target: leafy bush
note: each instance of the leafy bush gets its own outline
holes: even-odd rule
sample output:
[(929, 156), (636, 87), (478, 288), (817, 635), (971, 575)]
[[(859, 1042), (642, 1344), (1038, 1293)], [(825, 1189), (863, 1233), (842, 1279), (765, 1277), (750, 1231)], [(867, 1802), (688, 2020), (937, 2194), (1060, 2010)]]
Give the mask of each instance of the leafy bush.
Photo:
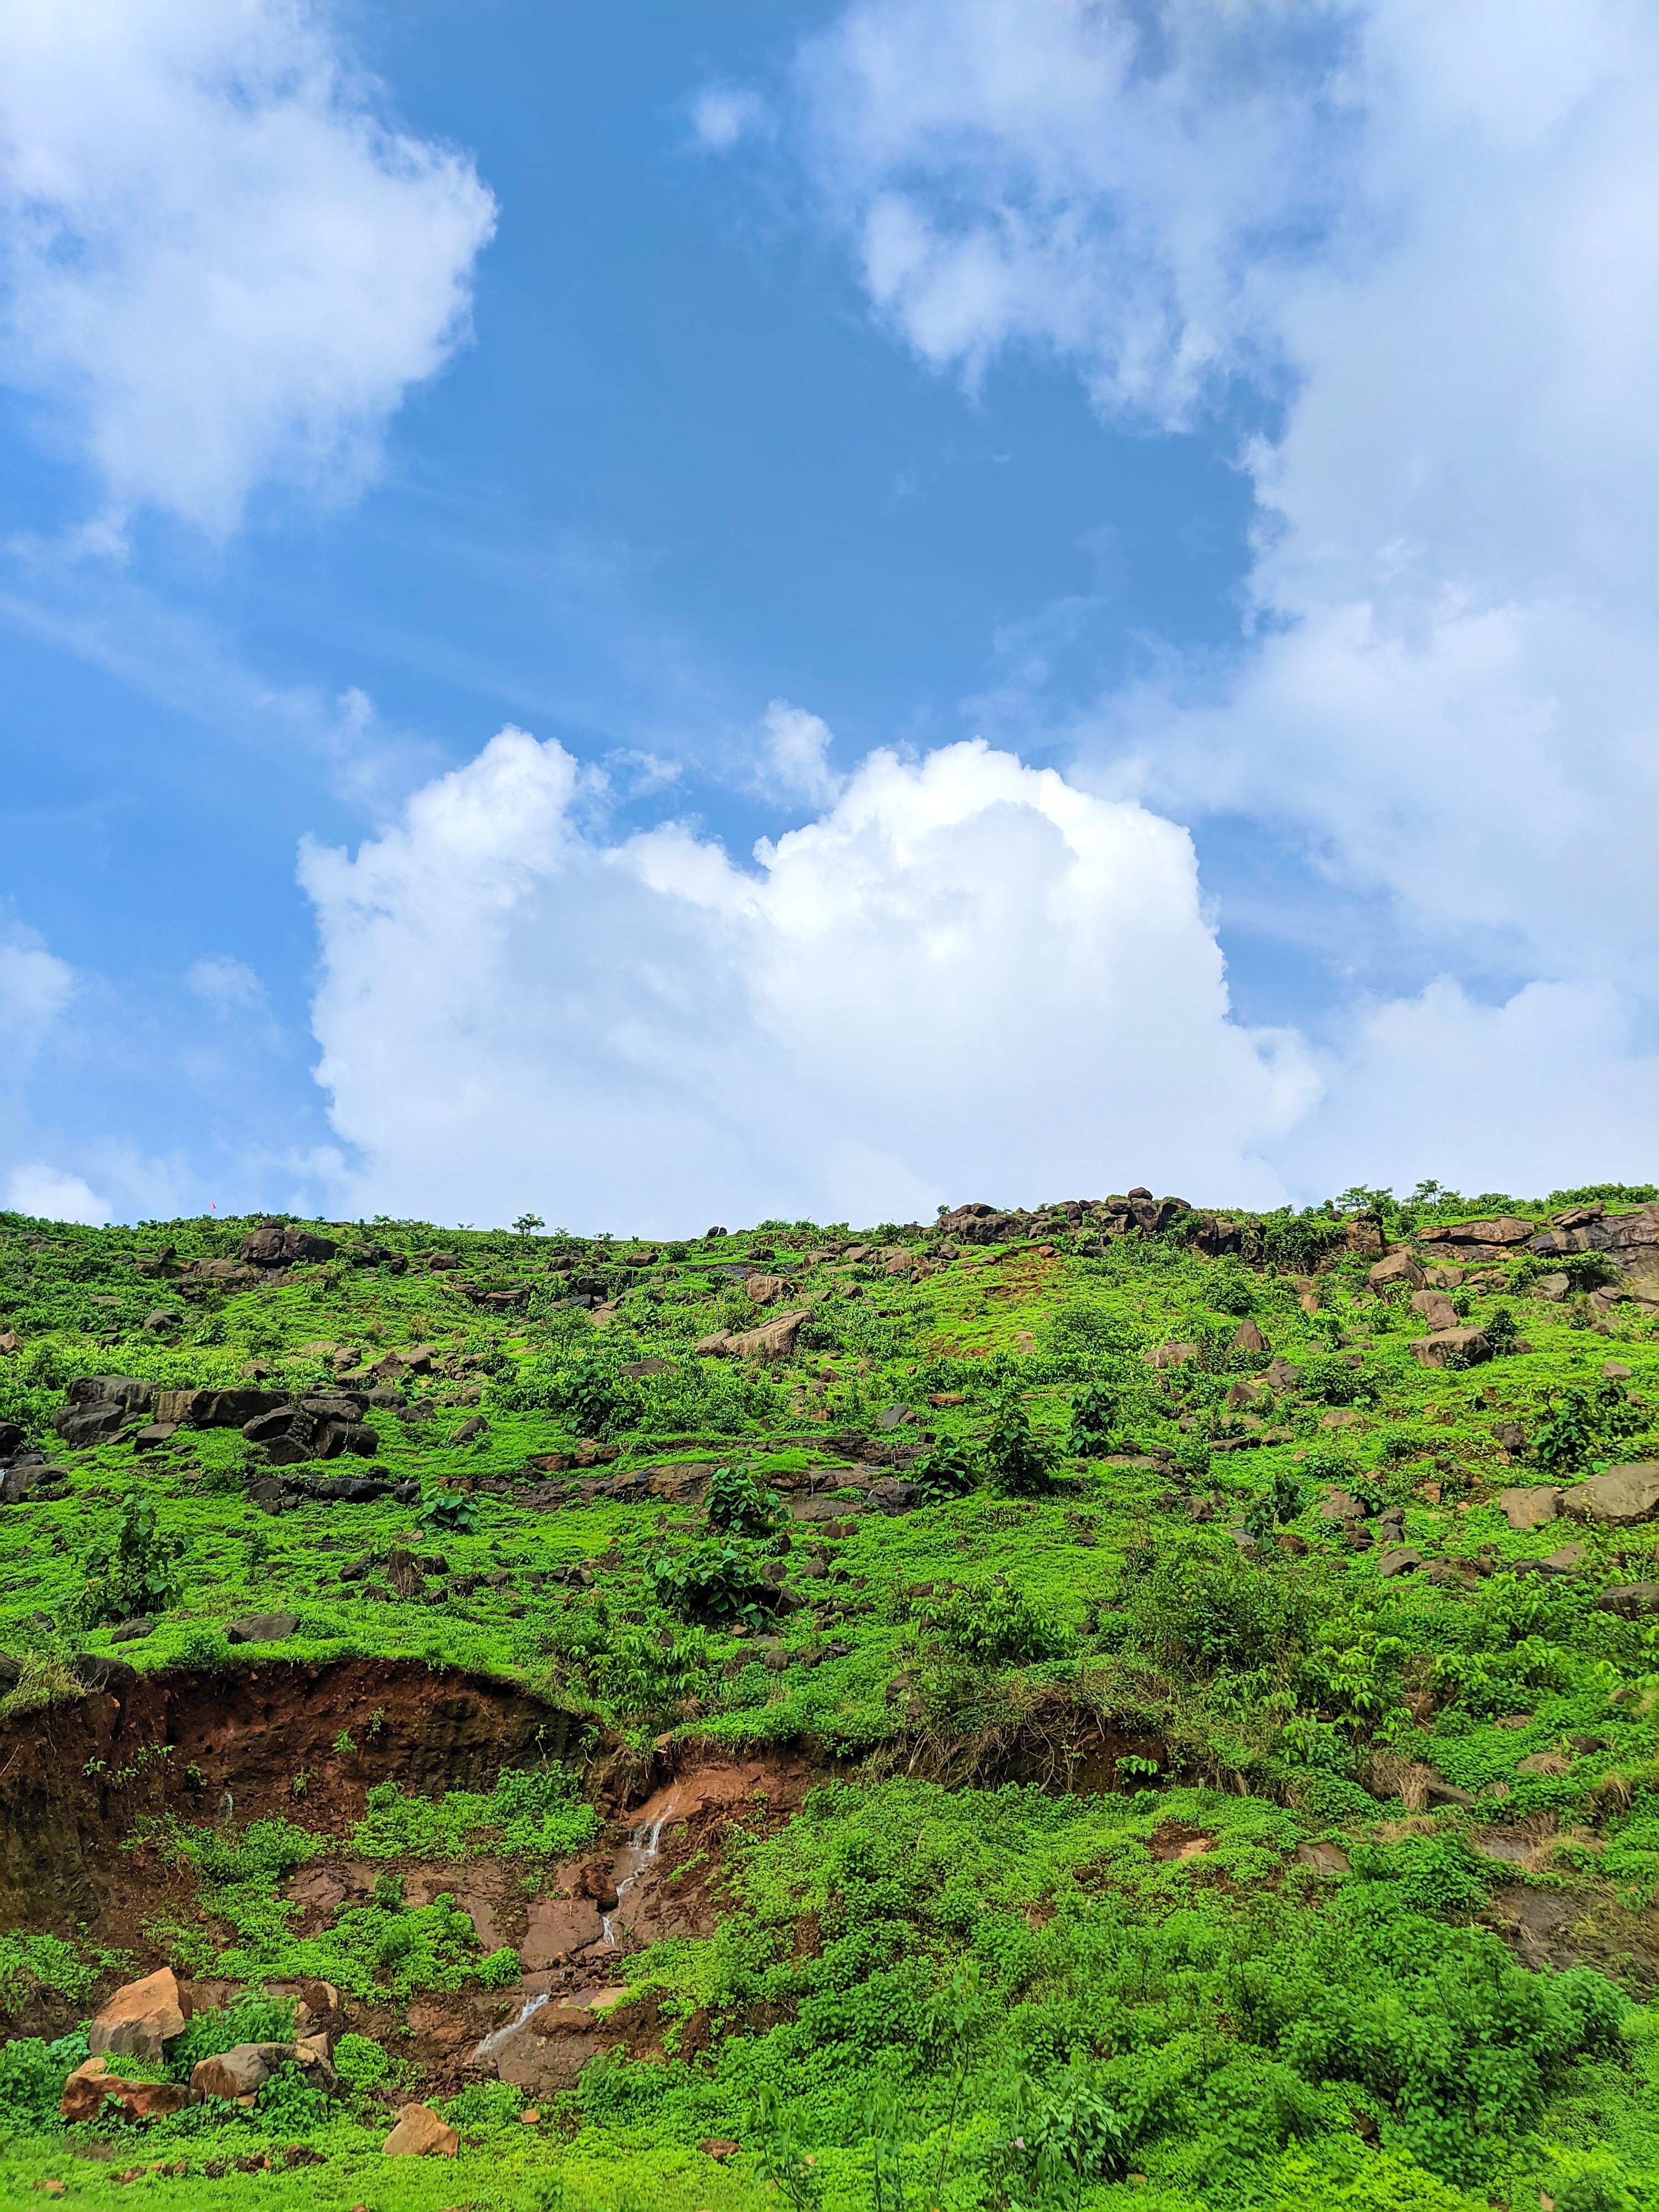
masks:
[(224, 2007), (200, 2011), (192, 2016), (168, 2056), (169, 2070), (175, 2080), (187, 2081), (193, 2065), (204, 2059), (220, 2055), (243, 2043), (289, 2041), (295, 2034), (295, 2006), (291, 2001), (271, 1999), (257, 1989), (244, 1993)]
[(966, 1495), (976, 1486), (977, 1476), (970, 1455), (960, 1446), (941, 1443), (933, 1447), (908, 1472), (929, 1501), (943, 1502)]
[(994, 1485), (1008, 1496), (1039, 1495), (1052, 1486), (1048, 1455), (1036, 1442), (1026, 1407), (1017, 1392), (1010, 1390), (1003, 1397), (997, 1408), (984, 1447), (987, 1467)]
[(770, 1534), (776, 1524), (781, 1505), (776, 1493), (761, 1489), (748, 1469), (727, 1466), (717, 1468), (709, 1480), (705, 1502), (705, 1516), (711, 1526), (725, 1534), (757, 1540)]
[(1318, 1355), (1306, 1363), (1303, 1370), (1300, 1388), (1308, 1397), (1329, 1407), (1339, 1407), (1375, 1404), (1378, 1395), (1376, 1380), (1359, 1367), (1350, 1365), (1346, 1357), (1332, 1353)]
[(754, 1626), (763, 1621), (772, 1591), (759, 1573), (754, 1557), (729, 1538), (719, 1542), (712, 1540), (677, 1558), (657, 1553), (646, 1560), (647, 1578), (659, 1605), (689, 1620), (727, 1625), (736, 1621)]
[(565, 1376), (561, 1394), (561, 1409), (567, 1424), (580, 1435), (601, 1439), (627, 1425), (631, 1395), (625, 1381), (602, 1360), (592, 1358), (577, 1362)]
[(1041, 1662), (1061, 1656), (1072, 1641), (1066, 1628), (1013, 1587), (1000, 1581), (970, 1587), (951, 1596), (929, 1616), (934, 1635), (947, 1651), (981, 1665)]
[(52, 2042), (37, 2038), (18, 2038), (0, 2045), (0, 2142), (16, 2135), (34, 2134), (56, 2125), (58, 2117), (58, 2103), (68, 2073), (85, 2060), (87, 2046), (84, 2036), (76, 2034)]
[(428, 1536), (473, 1534), (477, 1525), (477, 1507), (470, 1494), (444, 1491), (429, 1491), (422, 1499), (420, 1526)]
[(514, 2085), (499, 2080), (471, 2083), (445, 2101), (440, 2109), (442, 2118), (458, 2129), (474, 2130), (503, 2126), (516, 2123), (524, 2103), (524, 2092)]
[(1615, 1446), (1623, 1438), (1640, 1432), (1646, 1425), (1644, 1414), (1631, 1405), (1624, 1384), (1609, 1378), (1591, 1388), (1572, 1388), (1548, 1404), (1547, 1416), (1534, 1432), (1530, 1450), (1536, 1465), (1548, 1472), (1574, 1473)]
[(409, 1856), (435, 1857), (524, 1854), (557, 1858), (579, 1851), (598, 1832), (599, 1816), (579, 1796), (577, 1778), (562, 1765), (549, 1765), (539, 1768), (505, 1770), (489, 1793), (453, 1790), (436, 1798), (405, 1795), (392, 1780), (374, 1784), (367, 1793), (365, 1814), (351, 1832), (351, 1848), (366, 1858), (384, 1860)]
[(73, 2001), (85, 1997), (98, 1978), (100, 1965), (88, 1960), (74, 1945), (52, 1934), (16, 1933), (0, 1935), (0, 2016), (16, 2013), (37, 1990), (49, 1990)]
[(162, 1534), (153, 1499), (132, 1492), (123, 1499), (114, 1540), (88, 1547), (81, 1558), (82, 1588), (74, 1607), (75, 1617), (82, 1626), (124, 1620), (139, 1614), (163, 1613), (177, 1601), (179, 1588), (179, 1564), (189, 1547), (182, 1535)]
[(1098, 1456), (1114, 1448), (1118, 1426), (1119, 1402), (1116, 1395), (1097, 1382), (1086, 1384), (1075, 1396), (1072, 1404), (1067, 1449), (1071, 1455), (1083, 1457)]
[(333, 2049), (332, 2062), (343, 2084), (349, 2090), (368, 2091), (386, 2081), (392, 2073), (392, 2061), (380, 2043), (357, 2033), (349, 2032), (340, 2036)]

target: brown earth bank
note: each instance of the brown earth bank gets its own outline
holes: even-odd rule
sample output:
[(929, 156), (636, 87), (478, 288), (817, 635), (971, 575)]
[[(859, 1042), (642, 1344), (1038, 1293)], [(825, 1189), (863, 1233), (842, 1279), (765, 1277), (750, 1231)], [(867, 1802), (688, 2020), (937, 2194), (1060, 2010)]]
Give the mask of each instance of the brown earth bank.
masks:
[[(490, 1788), (501, 1770), (580, 1754), (585, 1724), (508, 1681), (398, 1661), (356, 1658), (309, 1665), (277, 1662), (225, 1672), (176, 1669), (125, 1674), (107, 1689), (15, 1717), (0, 1728), (0, 1927), (57, 1929), (106, 1923), (112, 1893), (131, 1879), (121, 1847), (140, 1819), (170, 1813), (191, 1822), (283, 1815), (319, 1830), (337, 1829), (361, 1816), (368, 1787), (388, 1779), (411, 1791)], [(336, 1748), (343, 1733), (354, 1747)]]

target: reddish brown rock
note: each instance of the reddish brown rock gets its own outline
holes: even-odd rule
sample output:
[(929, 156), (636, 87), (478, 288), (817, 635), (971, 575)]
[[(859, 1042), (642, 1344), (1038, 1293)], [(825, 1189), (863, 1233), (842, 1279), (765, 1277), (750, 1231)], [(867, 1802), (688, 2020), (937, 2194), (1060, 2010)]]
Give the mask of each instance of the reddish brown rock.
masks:
[(383, 2154), (398, 2156), (440, 2156), (455, 2158), (460, 2142), (457, 2130), (442, 2121), (429, 2106), (416, 2101), (400, 2107), (398, 2122), (382, 2146)]
[(166, 1968), (117, 1990), (101, 2009), (88, 2029), (88, 2051), (94, 2057), (107, 2053), (136, 2056), (155, 2060), (162, 2057), (164, 2045), (183, 2033), (185, 2024), (177, 1981), (171, 1969)]

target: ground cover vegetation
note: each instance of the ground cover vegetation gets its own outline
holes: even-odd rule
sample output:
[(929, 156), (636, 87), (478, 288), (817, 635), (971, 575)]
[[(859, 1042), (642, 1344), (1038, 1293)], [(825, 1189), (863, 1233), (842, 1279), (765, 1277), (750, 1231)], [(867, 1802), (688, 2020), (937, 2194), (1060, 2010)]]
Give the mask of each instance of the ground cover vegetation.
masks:
[[(392, 1222), (184, 1221), (100, 1231), (0, 1217), (0, 2202), (591, 2212), (988, 2212), (1314, 2206), (1610, 2212), (1659, 2201), (1652, 1999), (1659, 1957), (1659, 1203), (1638, 1186), (1468, 1198), (1428, 1185), (1253, 1219), (1140, 1193), (1016, 1213), (963, 1206), (927, 1224), (781, 1223), (670, 1242)], [(179, 1996), (161, 2028), (111, 2029), (151, 1974)], [(441, 2154), (386, 2156), (387, 2131), (415, 2106)]]

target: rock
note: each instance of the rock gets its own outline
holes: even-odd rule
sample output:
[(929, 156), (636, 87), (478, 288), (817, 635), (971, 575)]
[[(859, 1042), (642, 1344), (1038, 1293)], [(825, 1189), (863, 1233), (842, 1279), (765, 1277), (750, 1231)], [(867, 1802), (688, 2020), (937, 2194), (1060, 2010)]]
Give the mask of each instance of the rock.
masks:
[(263, 1269), (325, 1261), (334, 1257), (338, 1249), (336, 1243), (300, 1228), (297, 1224), (270, 1219), (243, 1240), (238, 1256), (243, 1264)]
[(230, 1644), (264, 1644), (284, 1640), (295, 1635), (300, 1627), (299, 1616), (291, 1613), (273, 1613), (246, 1615), (226, 1622), (224, 1633)]
[(1525, 1449), (1526, 1439), (1523, 1431), (1514, 1422), (1501, 1422), (1495, 1425), (1491, 1432), (1500, 1449), (1511, 1454), (1519, 1454)]
[(1564, 1273), (1557, 1272), (1540, 1277), (1530, 1285), (1529, 1295), (1548, 1302), (1559, 1302), (1565, 1298), (1571, 1290), (1571, 1279)]
[(1361, 1416), (1352, 1407), (1339, 1407), (1328, 1410), (1321, 1416), (1320, 1426), (1328, 1430), (1340, 1430), (1356, 1427), (1361, 1425)]
[(461, 1446), (480, 1441), (489, 1435), (489, 1422), (481, 1416), (475, 1416), (461, 1422), (450, 1440), (452, 1445)]
[(1265, 1395), (1261, 1384), (1239, 1377), (1231, 1384), (1224, 1400), (1224, 1410), (1231, 1412), (1243, 1410), (1261, 1400)]
[(1571, 1760), (1559, 1753), (1540, 1752), (1530, 1755), (1519, 1762), (1516, 1770), (1518, 1774), (1550, 1778), (1564, 1775), (1571, 1771)]
[(162, 2057), (165, 2045), (182, 2033), (185, 2025), (176, 1978), (171, 1969), (165, 1968), (116, 1990), (88, 2028), (88, 2052), (94, 2057), (108, 2054), (136, 2056), (154, 2061)]
[(1611, 1588), (1604, 1591), (1595, 1601), (1595, 1609), (1629, 1620), (1634, 1620), (1659, 1611), (1659, 1583), (1650, 1581)]
[(1167, 1342), (1157, 1347), (1147, 1355), (1149, 1363), (1154, 1369), (1166, 1369), (1185, 1364), (1200, 1357), (1200, 1348), (1196, 1344), (1187, 1342)]
[(1267, 1354), (1271, 1349), (1269, 1342), (1259, 1327), (1253, 1320), (1247, 1318), (1241, 1322), (1230, 1342), (1229, 1351), (1253, 1354)]
[(787, 1358), (793, 1353), (799, 1329), (807, 1316), (805, 1310), (789, 1311), (753, 1330), (732, 1334), (727, 1340), (726, 1349), (735, 1356), (770, 1360)]
[(1345, 1490), (1340, 1488), (1333, 1490), (1320, 1505), (1318, 1510), (1321, 1519), (1339, 1522), (1358, 1522), (1363, 1520), (1366, 1512), (1364, 1505)]
[(1297, 1863), (1328, 1877), (1351, 1871), (1351, 1861), (1340, 1846), (1325, 1841), (1299, 1844), (1294, 1856)]
[(1414, 1548), (1405, 1546), (1395, 1546), (1382, 1551), (1377, 1559), (1377, 1571), (1380, 1577), (1390, 1577), (1414, 1571), (1424, 1564), (1423, 1555)]
[(1558, 1517), (1561, 1509), (1561, 1492), (1554, 1486), (1538, 1486), (1506, 1489), (1498, 1494), (1496, 1502), (1512, 1531), (1522, 1532), (1545, 1526)]
[(1295, 1389), (1302, 1380), (1303, 1370), (1277, 1355), (1271, 1362), (1260, 1378), (1261, 1383), (1276, 1393)]
[(458, 2130), (441, 2121), (431, 2106), (415, 2101), (399, 2107), (398, 2122), (382, 2146), (383, 2154), (397, 2156), (441, 2156), (453, 2158), (458, 2154), (459, 2142)]
[(1369, 1268), (1367, 1279), (1370, 1287), (1375, 1291), (1384, 1294), (1403, 1285), (1413, 1291), (1422, 1288), (1425, 1279), (1423, 1271), (1409, 1250), (1401, 1245)]
[(137, 1430), (131, 1439), (135, 1451), (144, 1451), (157, 1449), (167, 1443), (176, 1432), (176, 1424), (157, 1422), (149, 1424)]
[(1456, 1224), (1435, 1225), (1418, 1231), (1418, 1242), (1506, 1248), (1525, 1243), (1535, 1232), (1535, 1223), (1516, 1217), (1498, 1217)]
[(1575, 1572), (1580, 1568), (1588, 1554), (1587, 1547), (1581, 1543), (1569, 1543), (1534, 1562), (1534, 1571), (1549, 1576), (1566, 1575)]
[(189, 2088), (179, 2083), (129, 2081), (108, 2072), (105, 2057), (96, 2055), (67, 2077), (60, 2100), (60, 2114), (66, 2124), (76, 2124), (96, 2119), (109, 2104), (115, 2104), (126, 2118), (137, 2120), (171, 2117), (184, 2109), (191, 2100)]
[(744, 1285), (745, 1293), (752, 1304), (758, 1305), (769, 1305), (786, 1295), (789, 1287), (786, 1279), (779, 1275), (757, 1271), (746, 1275)]
[(1563, 1510), (1575, 1516), (1599, 1522), (1626, 1525), (1648, 1521), (1659, 1508), (1659, 1462), (1648, 1462), (1614, 1468), (1577, 1485), (1562, 1494)]
[(1429, 1336), (1412, 1340), (1409, 1349), (1420, 1365), (1427, 1369), (1443, 1370), (1450, 1365), (1473, 1365), (1491, 1358), (1491, 1345), (1485, 1333), (1479, 1327), (1467, 1326), (1441, 1330)]
[(700, 2142), (696, 2147), (700, 2153), (723, 2165), (738, 2154), (741, 2147), (735, 2140), (723, 2138), (709, 2138)]
[(914, 1420), (915, 1416), (912, 1410), (900, 1403), (885, 1407), (876, 1416), (876, 1428), (884, 1431), (891, 1431), (908, 1422)]
[(1628, 1382), (1632, 1377), (1633, 1370), (1627, 1365), (1619, 1361), (1609, 1359), (1602, 1364), (1600, 1371), (1604, 1379)]
[(143, 1639), (153, 1632), (155, 1624), (152, 1618), (146, 1616), (137, 1616), (117, 1626), (111, 1632), (111, 1641), (119, 1643)]
[(11, 1459), (21, 1448), (24, 1442), (24, 1431), (20, 1425), (8, 1421), (0, 1421), (0, 1459)]
[(129, 1417), (126, 1408), (116, 1401), (69, 1405), (55, 1413), (52, 1420), (52, 1430), (70, 1447), (84, 1448), (98, 1443), (116, 1434)]
[(643, 1379), (672, 1371), (673, 1363), (666, 1359), (652, 1358), (623, 1364), (618, 1370), (623, 1376), (633, 1380)]
[(868, 1493), (870, 1505), (891, 1516), (910, 1510), (922, 1501), (921, 1485), (897, 1477), (889, 1476), (876, 1483)]
[(255, 2095), (282, 2064), (295, 2061), (295, 2046), (292, 2042), (247, 2043), (198, 2062), (191, 2070), (189, 2087), (194, 2100), (212, 2097), (228, 2102)]
[(1451, 1297), (1440, 1290), (1424, 1288), (1411, 1292), (1409, 1306), (1421, 1316), (1427, 1328), (1435, 1332), (1442, 1332), (1455, 1328), (1459, 1324), (1460, 1317)]
[(263, 1447), (274, 1465), (293, 1465), (311, 1457), (318, 1428), (317, 1418), (297, 1406), (286, 1406), (258, 1414), (243, 1423), (241, 1431), (250, 1442)]

